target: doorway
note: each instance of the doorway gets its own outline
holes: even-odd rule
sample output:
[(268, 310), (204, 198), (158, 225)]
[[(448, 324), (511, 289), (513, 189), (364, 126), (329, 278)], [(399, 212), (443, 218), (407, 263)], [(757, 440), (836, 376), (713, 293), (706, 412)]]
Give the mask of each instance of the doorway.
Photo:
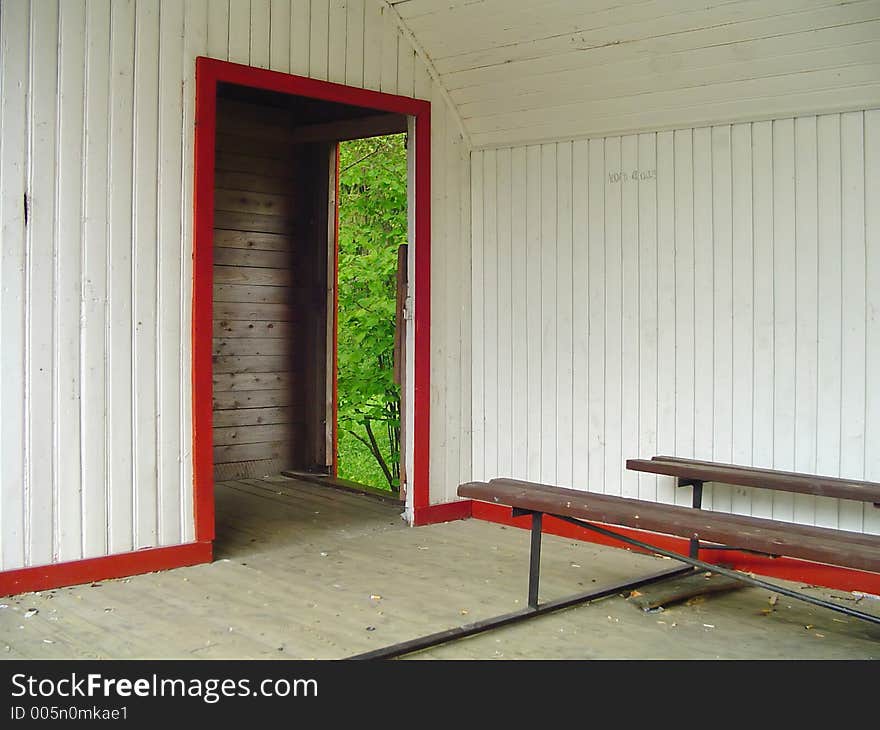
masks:
[(401, 133), (348, 140), (339, 144), (338, 219), (337, 394), (337, 477), (383, 491), (390, 496), (400, 492), (401, 394), (405, 387), (405, 346), (408, 236), (407, 223), (407, 134)]
[(336, 203), (339, 141), (409, 131), (417, 140), (410, 158), (409, 215), (414, 235), (413, 280), (407, 292), (415, 304), (415, 326), (407, 336), (411, 343), (409, 360), (401, 365), (414, 375), (402, 399), (413, 428), (402, 449), (402, 461), (410, 466), (411, 481), (404, 485), (408, 515), (427, 503), (427, 408), (429, 312), (429, 103), (206, 59), (198, 59), (193, 319), (194, 413), (194, 491), (197, 540), (213, 539), (213, 481), (289, 470), (332, 475), (336, 466)]

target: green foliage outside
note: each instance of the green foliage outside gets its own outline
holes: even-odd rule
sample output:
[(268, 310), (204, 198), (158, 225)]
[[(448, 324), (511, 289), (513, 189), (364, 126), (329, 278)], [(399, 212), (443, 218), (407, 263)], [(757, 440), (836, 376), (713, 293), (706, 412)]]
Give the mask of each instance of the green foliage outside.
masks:
[(393, 353), (395, 322), (397, 250), (407, 240), (407, 192), (405, 134), (340, 143), (338, 361), (338, 472), (340, 477), (378, 488), (399, 489), (400, 409), (400, 389), (393, 381)]

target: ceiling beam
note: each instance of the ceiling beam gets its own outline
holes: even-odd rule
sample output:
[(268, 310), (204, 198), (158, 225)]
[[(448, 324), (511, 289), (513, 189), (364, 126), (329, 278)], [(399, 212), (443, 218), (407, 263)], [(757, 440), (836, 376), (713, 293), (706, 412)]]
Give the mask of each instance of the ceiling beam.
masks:
[(377, 114), (367, 116), (295, 127), (290, 130), (289, 140), (294, 143), (341, 141), (401, 133), (407, 131), (407, 121), (405, 115), (395, 114)]

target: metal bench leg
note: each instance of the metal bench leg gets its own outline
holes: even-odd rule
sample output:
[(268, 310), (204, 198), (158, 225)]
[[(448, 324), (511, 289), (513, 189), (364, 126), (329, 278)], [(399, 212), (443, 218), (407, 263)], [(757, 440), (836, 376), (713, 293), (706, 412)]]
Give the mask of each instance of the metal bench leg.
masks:
[[(699, 480), (692, 480), (691, 484), (693, 489), (692, 498), (692, 507), (695, 509), (701, 509), (703, 486), (704, 482)], [(699, 539), (693, 537), (690, 542), (689, 556), (695, 559), (699, 557), (700, 543)]]
[(528, 605), (533, 608), (537, 608), (538, 604), (540, 565), (541, 546), (542, 536), (542, 513), (536, 512), (532, 512), (531, 537), (529, 579), (528, 594)]

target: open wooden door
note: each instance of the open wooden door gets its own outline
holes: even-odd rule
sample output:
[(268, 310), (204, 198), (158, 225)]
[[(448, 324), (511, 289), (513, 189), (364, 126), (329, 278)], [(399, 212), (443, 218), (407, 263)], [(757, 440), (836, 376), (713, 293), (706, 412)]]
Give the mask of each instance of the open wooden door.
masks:
[(310, 252), (303, 255), (304, 275), (300, 283), (310, 304), (308, 315), (308, 332), (302, 343), (302, 382), (307, 391), (304, 417), (308, 436), (309, 458), (306, 467), (308, 471), (326, 474), (335, 474), (336, 416), (336, 363), (337, 284), (338, 212), (338, 142), (313, 142), (307, 146), (314, 150), (317, 163), (314, 169), (311, 198), (313, 205), (307, 213), (306, 234), (300, 243)]
[(338, 406), (338, 278), (339, 222), (340, 149), (338, 141), (329, 144), (328, 167), (328, 229), (327, 263), (326, 328), (325, 367), (328, 374), (325, 383), (325, 413), (323, 459), (329, 473), (336, 477), (338, 460), (338, 426), (337, 422)]
[[(393, 369), (394, 381), (400, 388), (401, 400), (405, 399), (406, 389), (406, 306), (408, 287), (408, 245), (404, 244), (398, 248), (397, 265), (394, 351)], [(400, 456), (400, 499), (405, 501), (407, 480), (406, 468), (405, 449), (401, 447)], [(403, 408), (401, 408), (400, 433), (400, 445), (406, 444), (406, 420), (403, 416)]]

